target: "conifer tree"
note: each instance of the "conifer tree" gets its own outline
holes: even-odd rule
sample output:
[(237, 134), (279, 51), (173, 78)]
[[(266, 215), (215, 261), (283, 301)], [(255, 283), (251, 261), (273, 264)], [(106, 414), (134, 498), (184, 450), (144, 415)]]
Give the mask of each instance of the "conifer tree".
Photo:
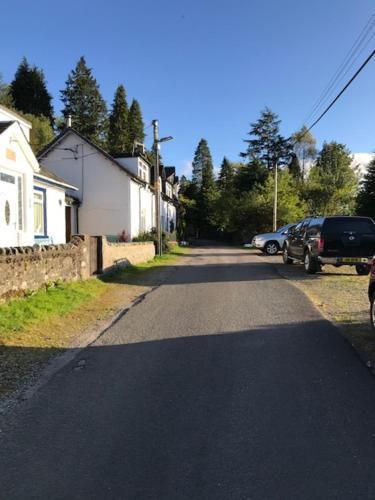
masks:
[(66, 88), (61, 91), (61, 100), (64, 105), (63, 114), (65, 119), (71, 114), (73, 128), (95, 143), (99, 145), (103, 144), (107, 123), (107, 111), (105, 102), (101, 96), (98, 83), (92, 74), (92, 70), (87, 65), (83, 55), (79, 60), (75, 69), (71, 71), (66, 82)]
[(10, 87), (10, 91), (14, 106), (18, 110), (24, 113), (28, 113), (38, 117), (43, 116), (47, 117), (52, 125), (54, 120), (53, 115), (52, 98), (47, 89), (45, 78), (43, 71), (35, 66), (30, 66), (26, 58), (23, 58), (16, 71), (14, 79), (11, 83)]
[(145, 138), (144, 128), (144, 124), (141, 110), (139, 102), (135, 99), (133, 99), (129, 111), (128, 125), (129, 131), (129, 140), (130, 148), (132, 149), (135, 142), (143, 143)]
[(295, 180), (300, 180), (302, 177), (302, 172), (300, 164), (298, 157), (294, 152), (292, 155), (291, 161), (288, 166), (290, 174), (292, 175)]
[(224, 156), (221, 166), (219, 174), (218, 183), (219, 190), (222, 192), (227, 192), (232, 190), (234, 182), (235, 172), (233, 164)]
[(130, 153), (129, 125), (128, 124), (129, 112), (124, 85), (119, 85), (116, 90), (114, 98), (111, 112), (109, 116), (109, 122), (107, 144), (107, 148), (111, 154), (125, 152)]
[(206, 140), (202, 138), (197, 146), (192, 164), (192, 179), (193, 183), (200, 187), (202, 183), (202, 178), (203, 170), (207, 162), (212, 164), (212, 160), (208, 145)]
[(253, 159), (257, 159), (270, 170), (273, 170), (276, 164), (284, 164), (288, 163), (290, 157), (291, 147), (291, 142), (281, 136), (279, 130), (279, 126), (281, 122), (276, 114), (266, 107), (261, 113), (260, 117), (256, 122), (252, 123), (249, 133), (251, 139), (244, 140), (248, 145), (246, 152), (241, 153), (242, 157), (247, 158), (250, 163)]
[(201, 184), (200, 184), (198, 193), (197, 206), (200, 218), (199, 225), (200, 228), (207, 236), (215, 225), (215, 206), (218, 194), (217, 187), (215, 180), (213, 164), (211, 155), (206, 139), (201, 139), (196, 152), (195, 159), (199, 159), (200, 165)]
[(367, 172), (364, 177), (357, 199), (357, 211), (358, 215), (368, 216), (375, 219), (375, 156), (369, 164)]

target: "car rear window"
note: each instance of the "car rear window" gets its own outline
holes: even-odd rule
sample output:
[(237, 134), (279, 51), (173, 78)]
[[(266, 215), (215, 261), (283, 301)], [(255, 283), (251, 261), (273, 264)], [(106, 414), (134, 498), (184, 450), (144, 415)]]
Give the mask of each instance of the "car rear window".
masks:
[(375, 233), (375, 225), (372, 219), (366, 218), (329, 218), (324, 221), (323, 230), (324, 232), (328, 231), (331, 233), (357, 232), (360, 233)]

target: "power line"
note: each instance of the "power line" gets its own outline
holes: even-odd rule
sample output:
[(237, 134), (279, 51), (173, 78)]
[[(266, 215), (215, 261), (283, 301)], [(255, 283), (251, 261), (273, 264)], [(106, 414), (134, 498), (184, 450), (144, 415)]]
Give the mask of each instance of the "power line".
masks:
[(352, 77), (346, 84), (339, 93), (333, 100), (329, 105), (313, 123), (306, 131), (306, 133), (310, 131), (323, 117), (329, 110), (337, 101), (345, 91), (347, 89), (360, 73), (369, 62), (375, 54), (375, 50), (373, 50), (367, 58), (362, 64), (360, 67)]
[(336, 87), (353, 66), (355, 62), (374, 36), (375, 32), (366, 43), (366, 39), (375, 25), (375, 12), (367, 22), (355, 41), (339, 67), (337, 69), (327, 85), (318, 98), (315, 103), (312, 110), (304, 121), (305, 123), (315, 114), (326, 99), (333, 93), (334, 87)]

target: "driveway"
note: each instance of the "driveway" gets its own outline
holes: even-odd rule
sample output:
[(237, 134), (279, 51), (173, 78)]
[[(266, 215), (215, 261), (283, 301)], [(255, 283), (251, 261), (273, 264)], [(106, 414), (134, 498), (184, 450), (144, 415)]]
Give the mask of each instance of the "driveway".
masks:
[(352, 349), (331, 324), (325, 321), (303, 293), (278, 275), (272, 265), (244, 250), (221, 247), (195, 249), (165, 273), (165, 282), (148, 295), (72, 362), (61, 370), (30, 399), (22, 403), (0, 426), (0, 499), (270, 499), (375, 498), (375, 380)]

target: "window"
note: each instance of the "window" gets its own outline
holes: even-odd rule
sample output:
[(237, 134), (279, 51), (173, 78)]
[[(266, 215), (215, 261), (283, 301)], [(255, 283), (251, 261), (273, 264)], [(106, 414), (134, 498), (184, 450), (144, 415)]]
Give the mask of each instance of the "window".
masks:
[(35, 189), (34, 192), (34, 232), (35, 236), (40, 236), (47, 237), (46, 230), (46, 221), (45, 198), (45, 190), (39, 189)]
[(11, 175), (1, 172), (0, 173), (0, 181), (9, 183), (14, 184), (15, 184), (15, 177)]
[(144, 162), (140, 161), (139, 160), (138, 169), (138, 176), (143, 180), (147, 182), (149, 182), (149, 168)]

